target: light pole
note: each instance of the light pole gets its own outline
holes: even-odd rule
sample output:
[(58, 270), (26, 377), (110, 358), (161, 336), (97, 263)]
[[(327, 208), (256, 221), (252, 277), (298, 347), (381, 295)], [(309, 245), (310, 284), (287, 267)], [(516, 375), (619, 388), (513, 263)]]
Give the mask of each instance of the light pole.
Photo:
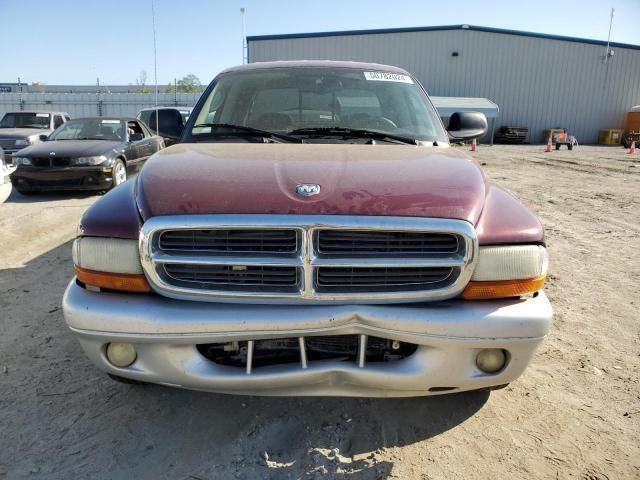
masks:
[(155, 11), (154, 0), (151, 0), (152, 21), (153, 33), (153, 43), (154, 65), (154, 72), (155, 94), (155, 102), (156, 131), (156, 135), (160, 134), (159, 133), (158, 128), (159, 124), (158, 117), (158, 92), (157, 69), (157, 59), (156, 38)]
[(242, 62), (243, 64), (248, 63), (246, 44), (245, 27), (245, 11), (246, 11), (245, 7), (241, 7), (240, 9), (242, 20)]
[(608, 59), (613, 56), (614, 52), (613, 51), (610, 47), (610, 43), (612, 27), (615, 11), (613, 7), (611, 10), (608, 36), (604, 58), (604, 63), (607, 63)]

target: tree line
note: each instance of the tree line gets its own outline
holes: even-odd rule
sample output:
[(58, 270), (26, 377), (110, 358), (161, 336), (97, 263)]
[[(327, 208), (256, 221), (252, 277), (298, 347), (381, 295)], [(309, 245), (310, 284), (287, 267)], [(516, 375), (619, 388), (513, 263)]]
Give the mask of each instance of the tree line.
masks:
[[(200, 93), (203, 91), (203, 87), (198, 77), (192, 73), (181, 78), (169, 83), (166, 87), (159, 86), (159, 91), (162, 93)], [(136, 81), (139, 93), (152, 93), (153, 90), (152, 86), (147, 85), (147, 75), (146, 71), (142, 70)]]

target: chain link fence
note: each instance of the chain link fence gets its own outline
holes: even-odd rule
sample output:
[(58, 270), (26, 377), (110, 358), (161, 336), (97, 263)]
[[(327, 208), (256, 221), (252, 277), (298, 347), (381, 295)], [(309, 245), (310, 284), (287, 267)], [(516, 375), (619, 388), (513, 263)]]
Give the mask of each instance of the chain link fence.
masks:
[[(33, 111), (37, 110), (66, 112), (73, 118), (100, 116), (111, 116), (120, 117), (124, 116), (135, 117), (139, 110), (155, 106), (155, 94), (130, 93), (21, 93), (0, 93), (0, 119), (6, 112), (19, 111)], [(163, 93), (158, 95), (158, 106), (194, 106), (201, 93)]]

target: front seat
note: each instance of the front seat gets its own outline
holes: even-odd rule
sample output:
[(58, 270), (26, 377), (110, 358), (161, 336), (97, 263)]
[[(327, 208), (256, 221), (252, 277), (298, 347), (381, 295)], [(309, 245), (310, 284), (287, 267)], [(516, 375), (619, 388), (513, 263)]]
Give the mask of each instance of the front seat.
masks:
[(293, 125), (291, 119), (288, 115), (280, 113), (267, 113), (261, 115), (254, 120), (251, 126), (257, 129), (269, 131), (285, 131)]
[(99, 128), (97, 124), (93, 123), (87, 123), (82, 129), (80, 132), (79, 137), (82, 138), (95, 138), (99, 136)]
[(152, 114), (149, 122), (149, 126), (152, 131), (157, 132), (161, 135), (165, 135), (169, 137), (180, 137), (183, 128), (182, 117), (180, 113), (176, 110), (170, 109), (162, 109), (158, 111), (158, 124), (156, 127), (156, 117), (155, 110)]

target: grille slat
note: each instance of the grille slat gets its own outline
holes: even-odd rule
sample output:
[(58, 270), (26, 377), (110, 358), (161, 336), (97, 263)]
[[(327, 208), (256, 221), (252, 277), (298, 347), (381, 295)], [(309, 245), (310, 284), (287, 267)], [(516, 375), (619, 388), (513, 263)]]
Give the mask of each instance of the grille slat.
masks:
[(458, 240), (456, 235), (430, 232), (376, 231), (342, 230), (322, 230), (318, 232), (317, 249), (320, 254), (347, 255), (389, 255), (426, 255), (444, 253), (452, 253), (458, 251)]
[(167, 275), (178, 282), (196, 283), (206, 288), (215, 289), (224, 289), (230, 287), (264, 287), (268, 288), (275, 287), (279, 288), (284, 287), (297, 288), (298, 278), (298, 269), (294, 267), (243, 266), (193, 265), (165, 264), (164, 268)]
[(377, 268), (355, 267), (319, 267), (316, 278), (318, 291), (323, 292), (364, 288), (382, 288), (387, 290), (426, 289), (433, 288), (434, 285), (441, 284), (447, 280), (453, 272), (453, 268), (414, 267), (410, 268), (397, 267)]
[(296, 252), (298, 243), (298, 238), (296, 230), (236, 230), (232, 229), (222, 230), (213, 229), (209, 230), (165, 231), (159, 236), (159, 249), (175, 252), (183, 251), (184, 252), (195, 251), (203, 253), (211, 253), (254, 254), (262, 253), (281, 254), (292, 254)]

